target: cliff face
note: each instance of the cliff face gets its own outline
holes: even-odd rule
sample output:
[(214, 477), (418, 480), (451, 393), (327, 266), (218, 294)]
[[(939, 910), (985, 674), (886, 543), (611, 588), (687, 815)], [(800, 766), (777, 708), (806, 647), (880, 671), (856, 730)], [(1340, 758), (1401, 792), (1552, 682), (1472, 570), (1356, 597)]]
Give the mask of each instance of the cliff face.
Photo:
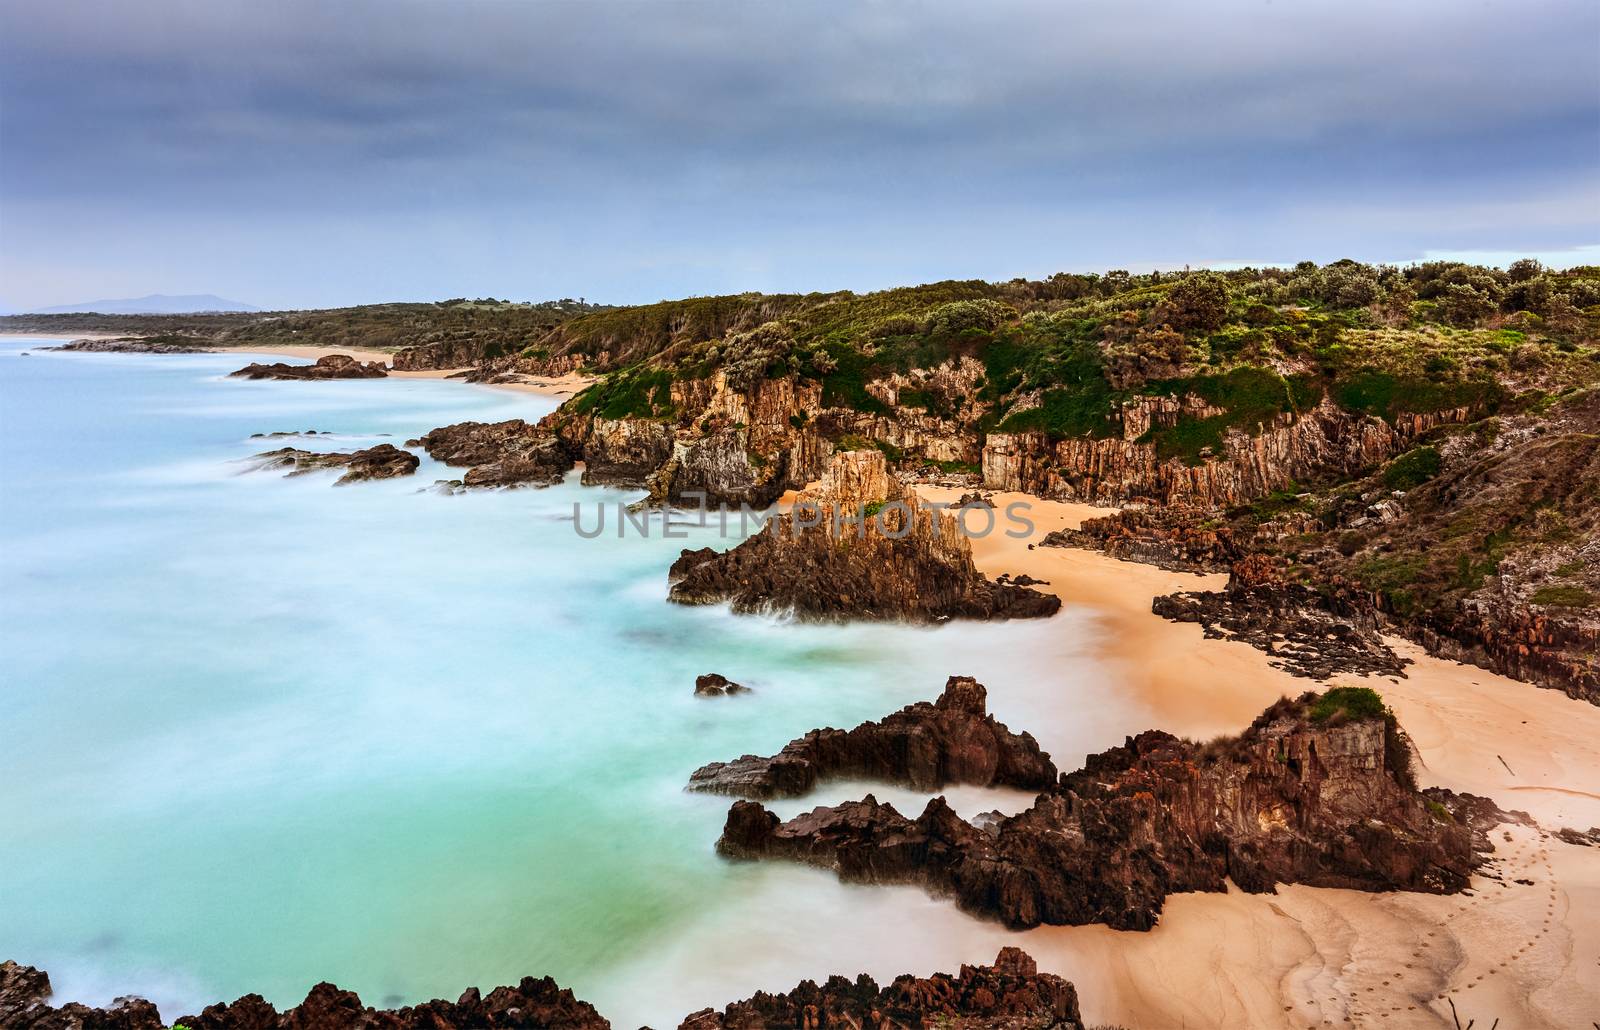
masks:
[(883, 455), (875, 450), (835, 454), (815, 492), (802, 493), (794, 511), (774, 517), (756, 534), (726, 553), (687, 552), (674, 567), (669, 599), (679, 603), (704, 604), (729, 600), (738, 612), (782, 611), (817, 619), (890, 619), (932, 622), (954, 617), (989, 618), (1048, 616), (1059, 609), (1059, 599), (1026, 588), (990, 582), (973, 565), (970, 546), (954, 516), (926, 509), (889, 471)]
[(1393, 422), (1343, 411), (1326, 400), (1305, 415), (1279, 414), (1254, 435), (1237, 428), (1226, 433), (1224, 450), (1192, 466), (1179, 458), (1159, 459), (1155, 445), (1140, 440), (1154, 426), (1174, 426), (1180, 418), (1206, 419), (1223, 413), (1197, 398), (1145, 397), (1120, 407), (1122, 435), (1108, 439), (1068, 439), (1051, 442), (1043, 433), (990, 433), (982, 449), (984, 485), (993, 489), (1021, 491), (1048, 498), (1111, 505), (1137, 500), (1215, 508), (1245, 503), (1301, 480), (1351, 474), (1375, 467), (1403, 450), (1418, 436), (1438, 426), (1468, 420), (1473, 412), (1466, 407), (1424, 415), (1408, 415)]
[(1120, 929), (1150, 929), (1170, 892), (1224, 890), (1226, 877), (1248, 892), (1264, 892), (1281, 882), (1372, 890), (1459, 891), (1475, 863), (1470, 830), (1446, 814), (1435, 814), (1410, 780), (1405, 747), (1388, 717), (1333, 706), (1323, 717), (1315, 694), (1271, 707), (1238, 738), (1200, 746), (1159, 731), (1149, 731), (1089, 760), (1025, 812), (978, 827), (962, 820), (938, 797), (914, 820), (871, 798), (814, 811), (783, 823), (756, 803), (735, 802), (717, 848), (734, 858), (780, 857), (825, 866), (851, 882), (916, 882), (972, 911), (1017, 927), (1103, 922)]

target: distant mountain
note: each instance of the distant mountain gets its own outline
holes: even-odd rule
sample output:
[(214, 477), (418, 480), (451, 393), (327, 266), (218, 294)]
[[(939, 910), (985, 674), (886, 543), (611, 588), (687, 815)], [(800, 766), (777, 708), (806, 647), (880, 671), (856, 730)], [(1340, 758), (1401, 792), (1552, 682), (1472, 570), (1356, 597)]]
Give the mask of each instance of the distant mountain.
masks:
[(104, 314), (176, 314), (200, 312), (254, 312), (262, 309), (253, 306), (211, 295), (171, 295), (154, 294), (143, 297), (130, 299), (110, 299), (36, 309), (31, 314), (99, 313)]

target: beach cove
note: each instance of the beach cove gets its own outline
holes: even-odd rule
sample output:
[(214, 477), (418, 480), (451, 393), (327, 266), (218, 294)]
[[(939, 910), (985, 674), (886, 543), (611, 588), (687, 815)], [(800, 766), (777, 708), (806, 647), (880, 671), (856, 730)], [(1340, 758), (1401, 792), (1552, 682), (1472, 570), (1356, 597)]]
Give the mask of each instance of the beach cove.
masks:
[[(239, 475), (235, 462), (266, 446), (248, 434), (314, 427), (361, 447), (462, 418), (535, 418), (555, 402), (412, 377), (379, 383), (236, 383), (219, 378), (248, 356), (17, 355), (6, 346), (7, 395), (41, 399), (37, 410), (8, 405), (3, 483), (8, 493), (6, 642), (16, 682), (38, 686), (19, 711), (36, 738), (5, 761), (25, 833), (6, 845), (8, 867), (22, 870), (53, 940), (0, 942), (55, 974), (62, 994), (99, 1002), (130, 991), (182, 1006), (253, 990), (293, 1003), (315, 979), (331, 979), (382, 1005), (550, 972), (621, 1025), (670, 1021), (689, 1009), (831, 973), (924, 971), (992, 957), (997, 944), (1017, 943), (1078, 984), (1089, 1019), (1152, 1027), (1199, 1021), (1299, 1026), (1387, 1016), (1437, 1026), (1440, 1011), (1407, 994), (1472, 988), (1493, 1014), (1538, 1022), (1582, 1013), (1595, 1000), (1569, 990), (1596, 963), (1594, 854), (1519, 831), (1508, 845), (1529, 868), (1548, 858), (1557, 922), (1520, 896), (1458, 913), (1466, 899), (1288, 888), (1276, 896), (1179, 896), (1150, 935), (1086, 927), (1008, 934), (909, 888), (846, 888), (816, 870), (723, 864), (710, 853), (726, 804), (680, 793), (683, 778), (698, 762), (772, 748), (816, 725), (846, 725), (934, 695), (950, 672), (978, 676), (1001, 720), (1034, 733), (1064, 768), (1151, 725), (1199, 738), (1238, 730), (1275, 697), (1314, 686), (1270, 668), (1261, 653), (1149, 615), (1151, 596), (1214, 581), (991, 537), (974, 546), (980, 568), (1045, 578), (1068, 606), (1048, 623), (911, 628), (803, 626), (664, 605), (665, 568), (680, 546), (725, 546), (733, 540), (581, 540), (571, 534), (571, 505), (636, 495), (577, 486), (450, 498), (416, 491), (449, 472), (429, 462), (411, 479), (331, 491), (324, 476)], [(1399, 683), (1376, 682), (1422, 749), (1423, 781), (1487, 793), (1554, 826), (1600, 823), (1581, 787), (1597, 770), (1593, 709), (1554, 693), (1407, 652), (1420, 660)], [(707, 703), (689, 696), (694, 675), (714, 669), (755, 686), (755, 696)], [(1544, 933), (1534, 949), (1490, 975), (1505, 927)], [(924, 796), (834, 783), (803, 807), (873, 792), (915, 811)], [(28, 840), (123, 861), (47, 864)], [(1038, 503), (1040, 535), (1096, 510)], [(1027, 800), (949, 791), (963, 816)], [(98, 529), (113, 518), (136, 542), (116, 554), (97, 549)], [(1472, 945), (1477, 968), (1425, 933), (1445, 925)], [(116, 413), (79, 438), (71, 402)], [(244, 657), (207, 646), (217, 640), (251, 642)], [(190, 958), (234, 949), (226, 969)], [(1404, 957), (1416, 979), (1383, 982)], [(52, 631), (96, 644), (71, 652)], [(196, 611), (195, 596), (236, 602)]]

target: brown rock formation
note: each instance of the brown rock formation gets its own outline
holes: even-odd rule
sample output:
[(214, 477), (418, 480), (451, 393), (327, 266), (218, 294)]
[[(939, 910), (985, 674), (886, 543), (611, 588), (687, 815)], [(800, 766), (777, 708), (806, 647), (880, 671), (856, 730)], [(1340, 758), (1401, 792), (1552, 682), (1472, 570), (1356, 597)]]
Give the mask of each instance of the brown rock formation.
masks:
[(373, 447), (347, 453), (338, 452), (326, 453), (287, 447), (256, 454), (257, 470), (288, 469), (287, 475), (294, 476), (324, 469), (342, 468), (347, 471), (333, 484), (339, 486), (370, 480), (393, 478), (413, 474), (420, 465), (420, 459), (415, 455), (388, 444), (381, 444)]
[(1148, 929), (1154, 925), (1167, 895), (1177, 891), (1223, 891), (1226, 877), (1248, 892), (1270, 891), (1279, 881), (1370, 890), (1459, 891), (1475, 863), (1470, 832), (1451, 818), (1435, 816), (1409, 779), (1408, 751), (1389, 717), (1361, 712), (1360, 700), (1336, 693), (1319, 709), (1315, 694), (1274, 704), (1239, 737), (1198, 745), (1152, 730), (1090, 760), (1027, 811), (980, 829), (961, 819), (938, 797), (913, 821), (871, 797), (802, 815), (784, 824), (755, 802), (735, 801), (717, 847), (734, 858), (781, 857), (823, 866), (854, 882), (913, 882), (1012, 927), (1103, 922), (1120, 929)]
[(181, 354), (206, 353), (213, 349), (203, 345), (202, 341), (187, 342), (180, 338), (166, 337), (159, 339), (129, 338), (114, 339), (93, 338), (76, 340), (62, 346), (39, 348), (45, 350), (77, 352), (164, 354)]
[(760, 1030), (830, 1028), (857, 1030), (901, 1030), (905, 1028), (947, 1028), (951, 1030), (1030, 1030), (1048, 1028), (1083, 1030), (1077, 994), (1072, 984), (1050, 973), (1040, 974), (1033, 959), (1018, 948), (1002, 948), (992, 966), (962, 966), (956, 977), (941, 973), (925, 978), (903, 975), (881, 990), (873, 979), (861, 974), (854, 982), (836, 975), (820, 986), (809, 979), (785, 994), (760, 993), (717, 1012), (708, 1008), (688, 1016), (678, 1030)]
[(693, 772), (688, 789), (758, 799), (802, 796), (823, 780), (843, 778), (874, 779), (922, 790), (938, 790), (954, 783), (1042, 790), (1054, 785), (1057, 770), (1029, 733), (1015, 734), (986, 711), (986, 689), (970, 677), (951, 677), (936, 702), (917, 702), (877, 722), (865, 722), (848, 731), (831, 728), (816, 730), (790, 742), (775, 757), (744, 756), (736, 761), (711, 763)]
[(253, 363), (231, 374), (232, 376), (253, 379), (273, 379), (288, 380), (311, 379), (319, 380), (338, 379), (364, 379), (385, 378), (388, 373), (388, 367), (379, 362), (361, 362), (347, 355), (339, 354), (329, 354), (321, 357), (312, 365), (293, 365), (285, 363)]
[(727, 696), (750, 693), (750, 688), (729, 680), (723, 675), (716, 673), (701, 674), (696, 679), (694, 692), (696, 696), (707, 697)]
[(772, 518), (761, 531), (726, 553), (696, 559), (705, 552), (686, 552), (674, 566), (670, 598), (680, 603), (699, 604), (731, 600), (736, 612), (789, 611), (803, 617), (826, 619), (899, 619), (934, 623), (950, 617), (993, 618), (1049, 616), (1059, 609), (1059, 599), (1029, 589), (990, 582), (973, 566), (970, 546), (953, 517), (921, 507), (916, 497), (891, 475), (881, 452), (866, 451), (835, 454), (816, 492), (803, 494), (794, 511)]
[(1425, 415), (1408, 415), (1393, 422), (1343, 411), (1327, 399), (1304, 415), (1282, 414), (1260, 427), (1257, 435), (1238, 428), (1227, 434), (1224, 450), (1192, 466), (1178, 458), (1160, 459), (1154, 446), (1139, 439), (1154, 425), (1172, 426), (1182, 417), (1202, 418), (1223, 414), (1197, 397), (1150, 397), (1139, 397), (1118, 408), (1123, 435), (1106, 439), (1050, 439), (1042, 433), (989, 434), (983, 449), (984, 485), (992, 489), (1022, 491), (1049, 498), (1111, 505), (1139, 499), (1164, 504), (1184, 503), (1212, 508), (1248, 502), (1296, 482), (1332, 475), (1365, 472), (1405, 449), (1418, 436), (1439, 426), (1467, 421), (1476, 413), (1467, 407)]
[(1116, 559), (1153, 565), (1170, 571), (1209, 572), (1226, 571), (1243, 553), (1231, 527), (1203, 527), (1209, 514), (1191, 507), (1177, 506), (1153, 511), (1124, 511), (1098, 518), (1085, 519), (1078, 529), (1065, 529), (1050, 533), (1041, 541), (1042, 545), (1100, 550)]
[(434, 429), (407, 444), (424, 448), (431, 457), (448, 465), (470, 467), (461, 482), (468, 487), (510, 486), (523, 484), (546, 485), (559, 482), (576, 464), (571, 451), (561, 439), (519, 418), (498, 423), (464, 422)]

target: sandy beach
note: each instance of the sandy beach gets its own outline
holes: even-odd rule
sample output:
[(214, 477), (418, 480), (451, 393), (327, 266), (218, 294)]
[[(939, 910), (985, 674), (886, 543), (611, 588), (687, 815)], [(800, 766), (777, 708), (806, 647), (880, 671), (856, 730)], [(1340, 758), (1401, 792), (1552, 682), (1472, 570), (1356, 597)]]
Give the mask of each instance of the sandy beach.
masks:
[[(1274, 895), (1181, 895), (1170, 900), (1160, 926), (1149, 934), (1121, 933), (1100, 927), (1042, 928), (1022, 936), (1042, 966), (1075, 976), (1090, 1020), (1140, 1027), (1245, 1026), (1451, 1026), (1447, 995), (1467, 1019), (1503, 1027), (1588, 1026), (1600, 1009), (1600, 849), (1570, 845), (1550, 836), (1556, 828), (1600, 826), (1600, 708), (1472, 667), (1432, 657), (1398, 638), (1390, 643), (1413, 662), (1404, 679), (1337, 678), (1378, 688), (1416, 744), (1420, 782), (1491, 796), (1504, 808), (1527, 810), (1540, 827), (1505, 826), (1495, 833), (1496, 857), (1468, 894), (1446, 897), (1289, 887)], [(1026, 503), (1037, 531), (1024, 541), (997, 532), (973, 541), (974, 560), (989, 575), (1028, 573), (1069, 604), (1086, 607), (1103, 626), (1103, 656), (1120, 675), (1111, 688), (1129, 693), (1150, 711), (1150, 726), (1201, 739), (1241, 729), (1272, 700), (1323, 686), (1272, 667), (1263, 653), (1242, 642), (1207, 640), (1197, 625), (1167, 622), (1149, 611), (1152, 597), (1178, 590), (1219, 588), (1226, 577), (1173, 573), (1079, 549), (1027, 547), (1047, 533), (1105, 510), (1001, 493), (994, 504)], [(952, 502), (961, 491), (921, 488), (929, 500)]]

